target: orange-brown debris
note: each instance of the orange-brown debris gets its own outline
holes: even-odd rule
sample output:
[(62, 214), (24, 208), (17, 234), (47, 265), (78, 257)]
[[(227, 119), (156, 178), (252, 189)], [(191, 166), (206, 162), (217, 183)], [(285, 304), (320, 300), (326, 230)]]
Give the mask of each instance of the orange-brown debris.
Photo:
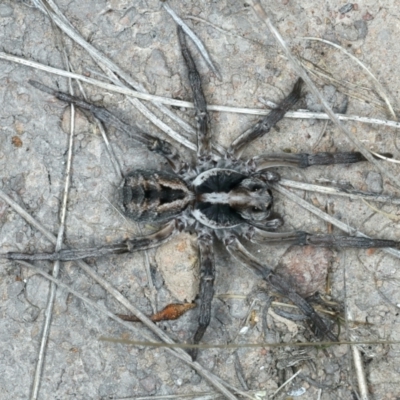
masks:
[[(196, 303), (191, 303), (177, 304), (173, 303), (166, 306), (164, 309), (149, 317), (153, 322), (157, 322), (167, 320), (173, 320), (177, 319), (181, 316), (187, 311), (196, 307)], [(141, 322), (136, 316), (117, 314), (120, 318), (126, 321), (135, 322)]]

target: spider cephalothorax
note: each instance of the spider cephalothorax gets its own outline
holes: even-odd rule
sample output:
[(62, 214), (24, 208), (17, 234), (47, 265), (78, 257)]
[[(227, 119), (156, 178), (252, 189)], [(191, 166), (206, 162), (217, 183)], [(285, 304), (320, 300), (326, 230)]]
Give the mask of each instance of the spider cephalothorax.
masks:
[(266, 221), (270, 214), (270, 210), (272, 206), (272, 194), (267, 180), (258, 175), (253, 175), (247, 176), (234, 170), (215, 168), (204, 172), (195, 178), (192, 184), (196, 195), (196, 202), (194, 206), (193, 215), (197, 220), (206, 226), (214, 229), (227, 228), (232, 228), (247, 221), (252, 221), (257, 222)]
[[(29, 82), (34, 86), (63, 100), (90, 111), (99, 119), (114, 126), (151, 151), (161, 154), (170, 165), (171, 170), (137, 170), (125, 175), (120, 192), (120, 207), (127, 216), (139, 222), (152, 222), (161, 224), (159, 231), (149, 235), (130, 239), (114, 245), (78, 250), (62, 250), (58, 252), (37, 254), (7, 253), (0, 256), (7, 259), (56, 260), (64, 261), (144, 250), (162, 245), (180, 231), (186, 229), (197, 232), (201, 276), (199, 297), (200, 309), (198, 322), (199, 326), (194, 336), (193, 343), (199, 344), (210, 321), (215, 271), (213, 247), (215, 240), (221, 240), (229, 253), (243, 264), (251, 268), (277, 291), (291, 300), (306, 316), (315, 333), (331, 340), (337, 339), (329, 327), (308, 302), (295, 292), (289, 282), (247, 251), (239, 239), (265, 244), (278, 243), (332, 247), (399, 247), (399, 243), (394, 241), (330, 235), (315, 235), (300, 231), (280, 232), (275, 230), (283, 224), (282, 218), (271, 215), (273, 185), (279, 180), (279, 175), (269, 168), (284, 166), (306, 168), (315, 165), (324, 165), (365, 161), (359, 152), (302, 154), (283, 154), (261, 155), (244, 161), (240, 155), (245, 146), (268, 132), (301, 97), (302, 79), (297, 80), (291, 93), (273, 110), (264, 118), (233, 141), (229, 149), (222, 155), (213, 154), (206, 103), (197, 69), (188, 49), (182, 29), (178, 27), (178, 36), (184, 58), (189, 72), (189, 78), (194, 98), (197, 126), (197, 164), (191, 167), (183, 160), (175, 147), (167, 141), (141, 131), (138, 127), (130, 127), (106, 110), (64, 93), (55, 91), (37, 82)], [(197, 351), (193, 350), (192, 355), (196, 358)]]

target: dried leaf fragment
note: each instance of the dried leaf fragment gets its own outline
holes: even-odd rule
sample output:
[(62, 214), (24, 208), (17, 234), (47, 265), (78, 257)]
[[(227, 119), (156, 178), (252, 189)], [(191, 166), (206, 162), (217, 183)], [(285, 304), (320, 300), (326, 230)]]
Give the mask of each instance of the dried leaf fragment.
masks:
[[(179, 304), (174, 303), (167, 305), (164, 309), (149, 317), (153, 322), (157, 322), (167, 320), (173, 320), (177, 319), (183, 315), (187, 311), (196, 307), (196, 303), (189, 303)], [(126, 321), (135, 322), (141, 322), (136, 316), (117, 314), (117, 316)]]
[(12, 143), (15, 147), (20, 148), (18, 147), (22, 147), (23, 143), (21, 139), (17, 136), (13, 136), (12, 139)]

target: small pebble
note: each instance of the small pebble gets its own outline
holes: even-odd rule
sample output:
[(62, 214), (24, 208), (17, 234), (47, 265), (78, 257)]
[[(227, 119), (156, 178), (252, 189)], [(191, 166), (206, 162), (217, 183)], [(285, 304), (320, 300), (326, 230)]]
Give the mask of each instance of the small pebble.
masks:
[(348, 3), (346, 4), (339, 9), (339, 13), (344, 14), (348, 13), (349, 12), (353, 9), (353, 5), (352, 3)]
[(3, 4), (4, 5), (0, 5), (0, 17), (6, 18), (7, 17), (11, 17), (13, 14), (13, 8), (11, 6)]

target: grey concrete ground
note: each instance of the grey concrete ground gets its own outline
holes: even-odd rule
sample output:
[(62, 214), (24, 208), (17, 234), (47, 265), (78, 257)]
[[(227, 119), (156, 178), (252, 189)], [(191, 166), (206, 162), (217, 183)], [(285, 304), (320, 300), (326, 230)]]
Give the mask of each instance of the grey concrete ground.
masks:
[[(115, 399), (190, 394), (196, 399), (213, 389), (189, 367), (160, 349), (138, 348), (98, 341), (100, 336), (131, 338), (131, 334), (61, 289), (57, 294), (39, 399)], [(344, 2), (280, 1), (270, 5), (274, 23), (297, 54), (332, 76), (356, 97), (349, 97), (348, 114), (380, 118), (389, 117), (373, 85), (351, 59), (324, 44), (299, 39), (308, 36), (333, 40), (362, 61), (382, 83), (397, 111), (400, 82), (399, 5), (394, 2), (365, 1), (345, 14), (338, 13)], [(66, 158), (68, 114), (65, 104), (29, 86), (27, 80), (35, 79), (55, 88), (67, 89), (67, 80), (0, 59), (0, 185), (3, 190), (53, 233), (57, 232)], [(244, 107), (260, 107), (259, 96), (278, 101), (290, 90), (296, 77), (284, 55), (245, 2), (221, 0), (217, 2), (183, 0), (169, 3), (187, 22), (204, 42), (223, 77), (220, 82), (196, 55), (208, 103)], [(157, 1), (61, 1), (56, 2), (69, 20), (87, 40), (155, 94), (187, 100), (191, 99), (173, 22)], [(400, 340), (399, 294), (400, 262), (380, 251), (334, 251), (253, 246), (249, 247), (271, 266), (282, 264), (296, 276), (303, 291), (325, 290), (325, 277), (329, 268), (331, 296), (345, 305), (356, 324), (351, 323), (343, 337), (358, 340)], [(306, 378), (296, 380), (275, 397), (283, 399), (304, 392), (302, 399), (353, 399), (357, 385), (348, 347), (307, 350), (306, 354), (296, 355), (299, 350), (289, 346), (280, 350), (264, 348), (232, 350), (215, 349), (200, 351), (199, 362), (229, 383), (244, 390), (236, 374), (238, 358), (247, 387), (267, 399), (292, 372), (280, 359), (309, 358), (295, 364)], [(117, 181), (100, 136), (89, 117), (78, 111), (65, 241), (74, 248), (112, 243), (138, 234), (138, 227), (121, 217), (114, 208)], [(39, 274), (10, 262), (0, 262), (0, 399), (28, 399), (36, 362), (49, 285)], [(297, 325), (269, 316), (267, 338), (262, 333), (262, 307), (255, 309), (255, 323), (246, 333), (241, 332), (250, 305), (243, 299), (261, 286), (253, 273), (232, 261), (221, 245), (216, 248), (217, 279), (212, 322), (203, 339), (204, 343), (215, 343), (310, 340), (310, 335), (301, 323)], [(27, 2), (2, 1), (0, 5), (0, 50), (63, 69), (62, 55), (49, 19)], [(321, 137), (325, 122), (310, 120), (284, 120), (275, 131), (250, 146), (245, 156), (276, 151), (346, 151), (354, 149), (330, 123)], [(193, 295), (183, 290), (194, 285), (180, 275), (195, 264), (191, 239), (183, 236), (167, 248), (148, 256), (155, 266), (153, 277), (158, 307)], [(376, 206), (386, 214), (379, 213), (360, 201), (352, 201), (310, 193), (301, 195), (322, 210), (329, 205), (332, 215), (372, 236), (398, 239), (398, 207), (388, 204)], [(155, 295), (148, 289), (144, 254), (91, 260), (92, 267), (148, 315)], [(399, 399), (400, 350), (398, 345), (370, 345), (361, 347), (371, 399)], [(317, 167), (309, 171), (281, 170), (283, 177), (315, 183), (317, 179), (345, 182), (357, 189), (396, 194), (396, 187), (366, 163), (351, 166)], [(0, 199), (0, 252), (51, 250), (52, 245)], [(399, 160), (398, 131), (391, 128), (351, 122), (346, 125), (370, 150), (391, 153)], [(72, 262), (62, 265), (61, 279), (84, 295), (115, 312), (126, 311)], [(144, 167), (160, 167), (162, 160), (111, 130), (109, 135), (124, 171)], [(130, 122), (135, 122), (146, 131), (160, 134), (124, 97), (87, 87), (88, 97)], [(256, 121), (255, 117), (229, 113), (211, 113), (214, 139), (223, 146)], [(285, 217), (286, 227), (326, 233), (327, 225), (277, 194), (275, 210)], [(171, 337), (181, 342), (188, 341), (196, 328), (197, 310), (193, 310), (177, 321), (159, 324)], [(64, 44), (75, 71), (97, 78), (98, 68), (81, 48), (66, 38)], [(182, 118), (193, 124), (193, 111), (174, 109)], [(171, 261), (182, 258), (178, 273), (171, 270)], [(397, 176), (399, 167), (388, 163), (387, 168)], [(35, 264), (48, 271), (51, 264)], [(328, 87), (323, 90), (329, 95), (335, 91)], [(178, 130), (168, 118), (159, 116)], [(182, 148), (189, 159), (193, 156)]]

